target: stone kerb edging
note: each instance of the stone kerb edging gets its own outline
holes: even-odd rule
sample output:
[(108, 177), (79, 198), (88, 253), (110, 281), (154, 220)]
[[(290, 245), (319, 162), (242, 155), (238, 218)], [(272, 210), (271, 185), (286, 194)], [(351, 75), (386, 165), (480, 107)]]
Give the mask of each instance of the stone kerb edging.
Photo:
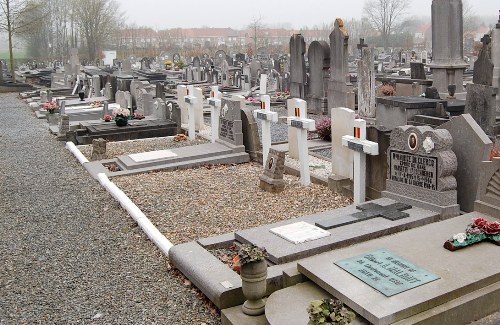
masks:
[[(137, 223), (153, 243), (168, 257), (169, 250), (174, 246), (163, 234), (161, 234), (158, 230), (138, 207), (130, 200), (126, 194), (122, 191), (113, 183), (109, 179), (104, 173), (99, 173), (97, 176), (98, 181), (120, 204)], [(66, 147), (78, 160), (83, 165), (89, 162), (72, 142), (67, 142)]]

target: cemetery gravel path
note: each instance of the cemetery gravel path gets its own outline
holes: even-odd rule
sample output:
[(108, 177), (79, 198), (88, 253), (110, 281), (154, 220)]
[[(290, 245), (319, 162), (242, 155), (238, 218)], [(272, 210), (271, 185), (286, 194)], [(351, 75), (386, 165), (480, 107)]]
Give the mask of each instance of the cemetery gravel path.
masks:
[(86, 171), (55, 137), (50, 135), (44, 122), (36, 119), (30, 109), (13, 94), (0, 94), (0, 201), (0, 324), (184, 324), (203, 325), (220, 324), (219, 316), (208, 308), (191, 285), (168, 267), (168, 261), (112, 198)]

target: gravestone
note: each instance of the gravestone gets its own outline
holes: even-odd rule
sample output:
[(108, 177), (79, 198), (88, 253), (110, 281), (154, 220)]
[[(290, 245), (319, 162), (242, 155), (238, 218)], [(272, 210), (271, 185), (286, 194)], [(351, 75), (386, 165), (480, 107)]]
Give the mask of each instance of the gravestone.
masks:
[(174, 122), (177, 126), (179, 129), (181, 126), (181, 110), (178, 104), (174, 101), (168, 101), (166, 104), (166, 109), (167, 107), (166, 114), (166, 118), (169, 120)]
[(454, 176), (457, 169), (457, 157), (452, 150), (453, 140), (451, 133), (444, 129), (435, 130), (427, 126), (418, 127), (408, 126), (403, 126), (393, 129), (391, 136), (391, 144), (388, 150), (388, 178), (386, 182), (386, 190), (381, 194), (385, 197), (440, 213), (443, 219), (457, 216), (459, 212), (459, 207), (457, 203), (457, 182)]
[(469, 114), (463, 114), (438, 127), (438, 129), (445, 129), (449, 131), (454, 140), (452, 150), (457, 155), (458, 168), (455, 174), (457, 182), (457, 198), (461, 211), (470, 212), (474, 211), (474, 203), (478, 189), (482, 162), (488, 160), (493, 144), (486, 134)]
[(129, 109), (131, 106), (131, 97), (130, 92), (126, 91), (117, 91), (116, 94), (115, 98), (115, 102), (120, 105), (121, 108), (124, 108)]
[(376, 117), (375, 92), (375, 81), (374, 58), (373, 47), (361, 47), (361, 58), (358, 62), (358, 112), (361, 118), (365, 118), (372, 119)]
[(127, 74), (132, 72), (132, 64), (131, 60), (127, 59), (123, 61), (121, 65), (122, 71), (122, 72)]
[(112, 83), (107, 82), (105, 85), (104, 90), (104, 94), (103, 94), (108, 100), (113, 101), (114, 101), (113, 90), (111, 84)]
[(242, 126), (241, 113), (241, 109), (244, 105), (245, 100), (243, 96), (234, 96), (231, 98), (222, 98), (221, 103), (221, 115), (219, 121), (219, 139), (216, 141), (222, 141), (230, 144), (234, 146), (242, 146), (244, 151), (243, 140)]
[(221, 64), (221, 83), (222, 87), (229, 87), (229, 65), (227, 61), (228, 60), (223, 60)]
[(493, 217), (497, 217), (500, 216), (500, 190), (499, 192), (500, 184), (500, 158), (496, 157), (491, 161), (485, 161), (481, 163), (480, 170), (480, 177), (476, 195), (477, 197), (477, 201), (475, 201), (475, 210), (484, 213)]
[(92, 97), (100, 97), (101, 95), (101, 78), (99, 75), (95, 75), (93, 76), (92, 77), (92, 84), (93, 92)]
[(310, 76), (308, 87), (309, 89), (307, 99), (309, 109), (316, 114), (323, 114), (322, 107), (322, 100), (326, 95), (328, 85), (328, 81), (327, 77), (330, 66), (330, 49), (328, 44), (324, 41), (314, 41), (309, 45), (308, 57)]
[(354, 127), (355, 113), (353, 110), (346, 108), (332, 108), (332, 152), (335, 153), (332, 157), (332, 172), (335, 177), (353, 179), (353, 151), (347, 148), (342, 145), (342, 135), (351, 134)]
[(447, 87), (452, 84), (457, 85), (457, 93), (464, 94), (463, 81), (463, 75), (465, 70), (468, 66), (464, 60), (463, 45), (463, 9), (462, 0), (432, 0), (432, 63), (428, 66), (431, 68), (433, 76), (433, 84), (442, 96), (446, 97), (448, 93)]
[(260, 178), (260, 184), (259, 186), (262, 190), (273, 193), (278, 193), (283, 191), (285, 187), (285, 182), (283, 178), (285, 166), (285, 152), (276, 150), (271, 148), (268, 153), (267, 160), (264, 167), (264, 171)]
[(160, 98), (155, 98), (153, 101), (153, 116), (158, 119), (163, 120), (164, 120), (168, 119), (167, 114), (167, 109), (166, 104), (164, 100)]
[(328, 104), (330, 108), (349, 107), (348, 97), (347, 96), (348, 90), (347, 83), (349, 79), (348, 62), (348, 43), (349, 37), (343, 21), (343, 20), (339, 18), (335, 20), (335, 27), (329, 37), (330, 41), (330, 55), (331, 59), (330, 78), (328, 93)]
[(411, 62), (410, 65), (410, 69), (411, 79), (415, 79), (426, 80), (426, 76), (425, 72), (424, 65), (423, 63), (415, 62)]
[(493, 82), (493, 72), (494, 66), (491, 57), (492, 53), (491, 36), (486, 33), (481, 40), (482, 44), (482, 47), (480, 51), (479, 56), (474, 65), (473, 78), (473, 83), (487, 86), (492, 86)]
[(440, 98), (440, 96), (438, 90), (434, 87), (428, 87), (425, 91), (425, 98), (431, 99), (435, 99), (439, 100)]
[[(498, 22), (495, 27), (492, 31), (492, 62), (494, 66), (493, 71), (493, 79), (492, 86), (500, 90), (500, 13)], [(500, 94), (497, 94), (496, 99), (496, 104), (497, 110), (500, 106)]]
[(187, 124), (188, 122), (188, 115), (187, 106), (184, 100), (184, 97), (187, 96), (188, 90), (186, 86), (182, 85), (178, 85), (177, 88), (177, 101), (181, 111), (181, 120), (182, 124)]
[(61, 114), (60, 117), (58, 134), (57, 136), (58, 140), (66, 140), (66, 134), (69, 130), (69, 115), (65, 114)]
[(138, 113), (142, 114), (145, 116), (149, 116), (153, 115), (153, 96), (150, 94), (144, 89), (138, 89), (137, 104), (137, 109)]
[(106, 159), (106, 145), (107, 141), (102, 138), (98, 138), (100, 139), (93, 139), (92, 144), (92, 146), (91, 161), (102, 160)]
[(467, 92), (465, 108), (465, 114), (470, 114), (476, 121), (489, 137), (494, 138), (495, 136), (495, 127), (497, 115), (496, 106), (496, 98), (498, 94), (498, 89), (493, 87), (477, 84), (467, 84)]
[(306, 71), (305, 59), (304, 55), (306, 51), (306, 46), (304, 38), (301, 34), (293, 34), (290, 40), (290, 93), (291, 97), (296, 98), (300, 98), (304, 99), (305, 97)]
[(157, 83), (156, 84), (156, 98), (161, 98), (164, 102), (166, 97), (165, 94), (165, 84), (161, 82)]
[(250, 81), (251, 87), (255, 86), (257, 82), (259, 76), (262, 70), (263, 70), (260, 61), (254, 59), (254, 60), (251, 61), (250, 66), (250, 76), (251, 80)]

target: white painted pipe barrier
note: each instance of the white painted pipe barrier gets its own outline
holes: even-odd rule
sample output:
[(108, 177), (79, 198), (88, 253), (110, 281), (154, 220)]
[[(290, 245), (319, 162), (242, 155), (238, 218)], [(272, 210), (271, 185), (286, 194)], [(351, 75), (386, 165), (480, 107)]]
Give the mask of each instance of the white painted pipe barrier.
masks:
[[(120, 204), (138, 224), (148, 237), (162, 252), (168, 256), (168, 253), (173, 244), (163, 235), (157, 229), (137, 206), (130, 200), (126, 194), (122, 191), (113, 183), (109, 179), (104, 173), (99, 173), (97, 176), (99, 182)], [(78, 160), (83, 165), (89, 162), (87, 158), (80, 152), (73, 142), (67, 142), (66, 147)]]
[(73, 154), (82, 165), (89, 162), (87, 158), (80, 152), (73, 142), (67, 142), (66, 144), (66, 148)]
[(143, 230), (151, 241), (153, 241), (162, 252), (168, 256), (168, 252), (173, 245), (166, 237), (162, 235), (150, 221), (134, 203), (127, 197), (125, 193), (118, 188), (114, 183), (112, 183), (104, 173), (99, 173), (97, 177), (102, 186), (106, 188), (111, 195), (115, 198), (137, 223)]

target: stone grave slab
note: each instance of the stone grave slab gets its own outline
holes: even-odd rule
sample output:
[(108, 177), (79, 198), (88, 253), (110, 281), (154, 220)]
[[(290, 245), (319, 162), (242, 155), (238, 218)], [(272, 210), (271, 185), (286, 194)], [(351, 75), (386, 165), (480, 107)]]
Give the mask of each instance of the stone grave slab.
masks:
[[(492, 257), (498, 255), (498, 247), (489, 243), (480, 243), (457, 252), (451, 252), (443, 248), (443, 243), (454, 234), (462, 232), (472, 218), (486, 217), (482, 214), (476, 212), (427, 225), (389, 236), (376, 239), (302, 260), (298, 262), (298, 270), (305, 276), (342, 301), (373, 324), (380, 325), (396, 323), (415, 323), (416, 319), (427, 324), (451, 324), (466, 323), (474, 319), (461, 319), (458, 323), (451, 317), (483, 317), (499, 309), (500, 303), (496, 300), (500, 295), (500, 264)], [(436, 275), (439, 279), (389, 297), (368, 285), (340, 267), (335, 264), (344, 260), (366, 255), (381, 249), (387, 250), (414, 265)], [(431, 321), (438, 318), (448, 320), (444, 323)], [(399, 279), (410, 278), (394, 269), (400, 275)], [(476, 301), (482, 302), (478, 312)], [(374, 259), (368, 263), (380, 262)]]
[[(254, 244), (261, 247), (265, 247), (269, 255), (269, 260), (276, 264), (281, 264), (294, 261), (317, 254), (372, 239), (431, 223), (439, 220), (439, 213), (414, 207), (404, 211), (409, 217), (393, 220), (377, 217), (361, 221), (357, 219), (355, 223), (349, 223), (348, 217), (363, 211), (357, 209), (355, 204), (344, 208), (328, 211), (262, 226), (256, 228), (239, 231), (235, 233), (235, 239), (244, 244)], [(342, 223), (342, 226), (326, 230), (332, 235), (298, 244), (293, 243), (271, 232), (272, 229), (300, 222), (305, 222), (313, 225), (330, 223)], [(399, 203), (390, 199), (383, 198), (369, 202), (383, 207)]]
[(66, 108), (73, 106), (87, 105), (97, 101), (103, 102), (109, 99), (103, 96), (99, 97), (95, 97), (85, 98), (84, 99), (82, 102), (80, 99), (66, 99)]
[(306, 222), (299, 222), (291, 224), (270, 229), (270, 232), (290, 242), (295, 244), (299, 244), (311, 241), (330, 236), (331, 235), (329, 232), (322, 229)]
[(138, 163), (148, 161), (162, 159), (175, 157), (179, 156), (170, 150), (159, 150), (157, 151), (147, 152), (129, 155), (130, 158), (134, 161)]

